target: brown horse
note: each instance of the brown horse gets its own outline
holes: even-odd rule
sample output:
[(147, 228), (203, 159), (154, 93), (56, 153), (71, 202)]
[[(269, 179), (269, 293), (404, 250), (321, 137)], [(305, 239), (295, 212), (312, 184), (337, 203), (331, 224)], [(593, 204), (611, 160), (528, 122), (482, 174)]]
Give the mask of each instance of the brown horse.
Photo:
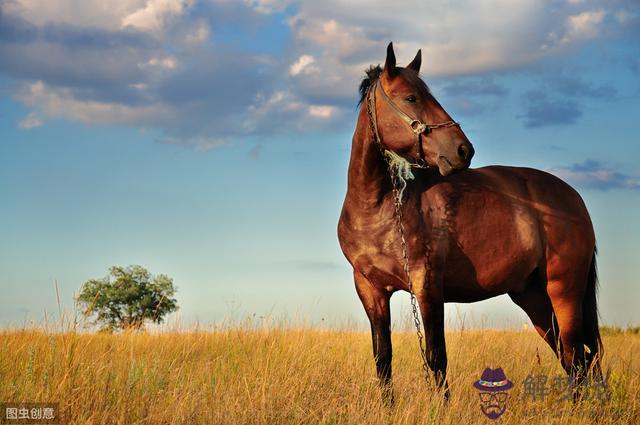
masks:
[[(558, 356), (565, 370), (579, 382), (589, 370), (600, 373), (599, 360), (602, 348), (598, 327), (595, 236), (588, 212), (579, 194), (567, 184), (553, 175), (535, 169), (499, 166), (468, 169), (474, 151), (465, 134), (435, 99), (418, 75), (421, 62), (421, 53), (405, 68), (397, 67), (393, 47), (389, 44), (384, 69), (371, 67), (361, 85), (361, 106), (353, 139), (348, 175), (348, 188), (338, 227), (338, 235), (343, 252), (353, 268), (356, 290), (370, 321), (377, 372), (387, 400), (391, 401), (392, 354), (389, 304), (391, 295), (398, 290), (410, 290), (408, 282), (412, 282), (424, 326), (427, 364), (435, 374), (436, 383), (448, 398), (446, 375), (447, 360), (444, 330), (444, 302), (474, 302), (506, 294), (527, 313), (537, 331)], [(393, 181), (400, 180), (401, 185), (410, 179), (399, 206), (406, 241), (403, 245), (397, 224)], [(404, 247), (409, 271), (405, 272)]]

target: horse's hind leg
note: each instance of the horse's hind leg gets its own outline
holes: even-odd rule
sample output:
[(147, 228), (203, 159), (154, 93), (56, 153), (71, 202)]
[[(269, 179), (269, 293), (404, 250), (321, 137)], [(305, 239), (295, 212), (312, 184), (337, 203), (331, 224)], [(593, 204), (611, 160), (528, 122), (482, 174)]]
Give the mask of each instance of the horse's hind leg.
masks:
[(557, 337), (559, 328), (549, 296), (541, 285), (538, 280), (534, 280), (526, 287), (524, 291), (516, 293), (509, 293), (510, 298), (527, 314), (536, 330), (550, 347), (556, 356), (559, 355), (557, 343)]
[(389, 303), (391, 294), (384, 290), (376, 287), (360, 273), (355, 270), (354, 275), (356, 289), (370, 322), (373, 346), (373, 353), (376, 365), (377, 373), (383, 392), (383, 401), (389, 405), (393, 405), (392, 374), (392, 350), (390, 320), (390, 310)]
[(549, 279), (547, 289), (558, 321), (561, 347), (561, 363), (566, 372), (574, 378), (576, 386), (582, 384), (586, 371), (583, 328), (582, 305), (584, 285), (578, 282), (586, 281), (586, 276), (580, 276), (580, 280), (576, 279)]

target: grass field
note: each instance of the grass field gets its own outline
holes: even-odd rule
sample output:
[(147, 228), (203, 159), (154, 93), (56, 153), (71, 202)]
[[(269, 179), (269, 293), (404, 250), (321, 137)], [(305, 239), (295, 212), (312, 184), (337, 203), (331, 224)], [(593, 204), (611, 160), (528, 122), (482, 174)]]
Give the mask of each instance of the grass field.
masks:
[[(395, 332), (393, 365), (397, 404), (392, 410), (382, 406), (376, 384), (369, 333), (333, 330), (240, 327), (208, 331), (109, 334), (57, 333), (26, 329), (0, 331), (0, 401), (59, 401), (66, 423), (81, 424), (133, 423), (156, 424), (217, 424), (326, 423), (330, 424), (433, 423), (457, 424), (476, 423), (640, 423), (640, 359), (640, 335), (629, 332), (609, 332), (604, 335), (605, 354), (604, 369), (608, 374), (609, 400), (602, 404), (597, 401), (586, 401), (575, 407), (549, 393), (542, 401), (526, 397), (522, 381), (530, 374), (547, 374), (550, 380), (562, 373), (551, 351), (533, 331), (469, 330), (447, 332), (449, 370), (452, 398), (446, 406), (422, 378), (416, 341), (414, 333)], [(480, 413), (478, 393), (471, 385), (487, 366), (502, 367), (513, 384), (506, 413), (496, 421), (489, 420)]]

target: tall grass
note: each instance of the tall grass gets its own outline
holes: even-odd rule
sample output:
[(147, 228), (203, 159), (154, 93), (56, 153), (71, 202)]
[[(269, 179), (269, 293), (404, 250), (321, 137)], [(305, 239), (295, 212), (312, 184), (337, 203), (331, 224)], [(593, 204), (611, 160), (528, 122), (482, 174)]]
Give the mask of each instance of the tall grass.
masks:
[(0, 330), (0, 401), (36, 401), (59, 402), (67, 424), (139, 423), (144, 424), (270, 424), (325, 423), (329, 424), (434, 423), (441, 424), (493, 423), (480, 413), (478, 392), (471, 385), (486, 367), (502, 367), (513, 384), (506, 413), (497, 421), (504, 423), (640, 423), (640, 383), (638, 357), (640, 350), (640, 334), (614, 333), (603, 336), (606, 349), (604, 368), (609, 374), (610, 399), (604, 403), (586, 401), (575, 406), (550, 395), (542, 401), (525, 397), (522, 382), (530, 374), (561, 375), (562, 371), (552, 352), (533, 331), (467, 330), (447, 333), (451, 400), (446, 404), (422, 378), (416, 339), (413, 333), (395, 332), (393, 361), (396, 403), (393, 409), (384, 407), (377, 387), (369, 333), (360, 331), (245, 327), (205, 331), (173, 332), (129, 332), (121, 334), (53, 332), (42, 329)]

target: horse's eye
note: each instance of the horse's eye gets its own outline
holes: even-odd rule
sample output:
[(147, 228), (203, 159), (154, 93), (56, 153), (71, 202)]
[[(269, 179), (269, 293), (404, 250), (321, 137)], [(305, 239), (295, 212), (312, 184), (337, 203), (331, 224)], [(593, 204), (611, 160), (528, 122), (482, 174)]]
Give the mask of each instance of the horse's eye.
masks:
[(405, 98), (405, 99), (407, 102), (414, 103), (418, 100), (417, 99), (415, 95), (410, 95)]

